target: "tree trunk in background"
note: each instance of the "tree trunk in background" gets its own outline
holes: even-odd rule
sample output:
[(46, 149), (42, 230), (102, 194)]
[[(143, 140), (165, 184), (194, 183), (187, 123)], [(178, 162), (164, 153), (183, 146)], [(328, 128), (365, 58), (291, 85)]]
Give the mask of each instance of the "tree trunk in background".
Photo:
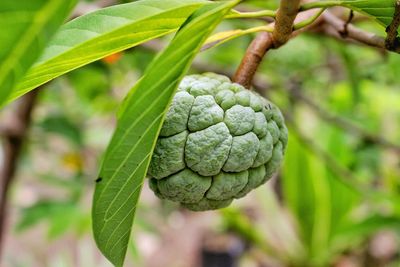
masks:
[(25, 140), (26, 138), (28, 129), (31, 122), (31, 115), (40, 89), (36, 89), (22, 97), (17, 105), (10, 121), (9, 120), (9, 125), (5, 125), (2, 129), (3, 141), (2, 139), (3, 147), (3, 161), (0, 172), (0, 258), (1, 260), (7, 217), (7, 202), (9, 190), (16, 172), (18, 160)]

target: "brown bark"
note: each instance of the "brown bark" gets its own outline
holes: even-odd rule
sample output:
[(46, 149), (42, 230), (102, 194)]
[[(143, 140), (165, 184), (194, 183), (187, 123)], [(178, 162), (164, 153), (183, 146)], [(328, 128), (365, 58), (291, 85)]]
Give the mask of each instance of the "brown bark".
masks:
[(400, 46), (400, 41), (398, 37), (398, 29), (400, 25), (400, 0), (397, 0), (395, 4), (395, 12), (393, 16), (392, 22), (390, 24), (386, 29), (387, 36), (385, 42), (385, 47), (389, 50), (393, 51), (399, 48)]
[(385, 48), (385, 39), (372, 33), (366, 32), (350, 24), (346, 25), (346, 34), (345, 36), (341, 34), (346, 24), (347, 23), (329, 12), (325, 12), (323, 15), (323, 19), (326, 26), (330, 26), (337, 31), (335, 33), (330, 31), (325, 31), (325, 33), (329, 35), (333, 35), (334, 37), (339, 38), (354, 40), (361, 43), (378, 48)]
[[(346, 22), (327, 11), (322, 15), (324, 24), (321, 28), (322, 32), (325, 34), (347, 42), (356, 42), (360, 44), (366, 45), (380, 49), (389, 51), (397, 53), (400, 53), (400, 46), (398, 43), (398, 38), (393, 38), (394, 33), (387, 36), (390, 37), (386, 39), (373, 33), (367, 32), (358, 28), (351, 24), (347, 24), (347, 26)], [(346, 25), (346, 33), (345, 35), (342, 34), (345, 26)], [(389, 42), (393, 45), (388, 45)]]
[[(242, 85), (247, 88), (250, 88), (254, 76), (264, 56), (270, 49), (275, 48), (273, 34), (266, 32), (260, 32), (256, 37), (251, 43), (248, 48), (237, 70), (233, 77), (233, 81)], [(293, 23), (302, 21), (310, 18), (316, 15), (317, 11), (315, 10), (308, 10), (310, 11), (301, 12), (291, 24), (290, 28), (293, 28)], [(309, 29), (309, 28), (319, 24), (322, 20), (317, 20), (309, 26), (300, 29), (294, 32), (290, 31), (289, 37), (283, 37), (288, 40)], [(276, 27), (275, 23), (272, 23), (267, 26), (272, 26)]]
[(252, 42), (248, 48), (233, 78), (233, 81), (242, 85), (247, 88), (250, 88), (254, 76), (264, 56), (268, 50), (272, 47), (273, 43), (271, 34), (267, 32), (260, 32), (257, 36)]
[(264, 56), (268, 50), (274, 47), (279, 47), (288, 41), (293, 31), (293, 24), (299, 9), (300, 0), (281, 0), (281, 4), (278, 10), (273, 33), (263, 32), (259, 33), (249, 46), (233, 78), (233, 81), (242, 85), (247, 88), (250, 88), (254, 76)]
[(273, 33), (273, 43), (275, 48), (279, 47), (286, 43), (289, 39), (293, 30), (293, 24), (299, 10), (300, 0), (281, 0), (279, 9), (278, 9), (276, 17), (276, 22), (275, 27)]

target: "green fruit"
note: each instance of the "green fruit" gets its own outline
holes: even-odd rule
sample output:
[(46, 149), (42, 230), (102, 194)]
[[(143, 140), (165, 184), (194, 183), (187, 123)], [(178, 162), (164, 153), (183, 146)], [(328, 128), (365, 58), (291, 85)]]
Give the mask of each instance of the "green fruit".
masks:
[(198, 211), (216, 209), (228, 206), (236, 198), (241, 198), (255, 188), (265, 183), (279, 169), (287, 143), (288, 135), (282, 114), (276, 106), (256, 93), (248, 90), (238, 84), (232, 83), (227, 77), (211, 73), (206, 73), (202, 75), (194, 75), (186, 76), (182, 81), (167, 113), (153, 154), (148, 173), (150, 177), (150, 187), (158, 197), (181, 203), (185, 207), (191, 210)]

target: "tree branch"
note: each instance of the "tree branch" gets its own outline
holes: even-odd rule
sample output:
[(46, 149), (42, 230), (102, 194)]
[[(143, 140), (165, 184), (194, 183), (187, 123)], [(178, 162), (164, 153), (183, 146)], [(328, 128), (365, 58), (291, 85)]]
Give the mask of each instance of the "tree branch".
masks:
[(398, 36), (398, 29), (400, 25), (400, 0), (397, 0), (395, 4), (395, 12), (393, 16), (393, 19), (389, 26), (386, 29), (387, 36), (385, 40), (385, 48), (392, 51), (395, 50), (399, 47), (400, 43)]
[(352, 21), (354, 17), (354, 11), (352, 10), (350, 10), (350, 13), (348, 18), (343, 27), (343, 31), (340, 32), (340, 34), (344, 39), (348, 34), (348, 26)]
[(299, 10), (300, 0), (281, 0), (279, 8), (276, 15), (276, 21), (275, 28), (273, 34), (273, 43), (275, 48), (279, 47), (286, 43), (289, 39), (293, 31), (293, 27), (294, 21), (297, 15)]
[(301, 101), (309, 107), (321, 118), (329, 123), (349, 132), (367, 139), (373, 143), (374, 143), (391, 150), (400, 155), (400, 144), (396, 144), (388, 140), (383, 137), (376, 134), (370, 132), (366, 130), (346, 119), (335, 115), (331, 113), (324, 109), (304, 94), (299, 90), (288, 90), (291, 95), (291, 97), (296, 99), (296, 101)]
[[(263, 58), (267, 51), (275, 47), (273, 34), (266, 32), (260, 32), (256, 37), (251, 43), (248, 48), (237, 70), (233, 77), (233, 81), (238, 83), (242, 85), (247, 88), (250, 88), (254, 76)], [(284, 37), (289, 39), (296, 36), (301, 33), (308, 30), (321, 22), (322, 21), (314, 18), (321, 11), (317, 10), (310, 10), (300, 13), (291, 23), (290, 28), (293, 29), (294, 22), (299, 22), (306, 21), (312, 19), (311, 23), (305, 27), (302, 27), (298, 30), (294, 32), (290, 31), (289, 37)], [(276, 27), (275, 23), (272, 23), (267, 26)]]
[[(324, 12), (323, 16), (323, 20), (326, 26), (330, 26), (322, 29), (325, 34), (332, 36), (336, 38), (348, 41), (355, 41), (362, 44), (377, 48), (386, 50), (387, 48), (385, 42), (385, 38), (362, 30), (350, 24), (346, 26), (347, 31), (345, 36), (342, 36), (341, 32), (343, 32), (343, 27), (347, 23), (329, 12)], [(389, 51), (400, 53), (400, 47), (396, 47)], [(334, 29), (334, 31), (331, 30)]]
[(252, 84), (252, 80), (264, 56), (269, 49), (272, 48), (273, 42), (272, 38), (272, 34), (267, 32), (260, 32), (257, 36), (251, 43), (246, 52), (233, 78), (233, 81), (242, 85), (246, 88), (250, 88), (251, 84)]

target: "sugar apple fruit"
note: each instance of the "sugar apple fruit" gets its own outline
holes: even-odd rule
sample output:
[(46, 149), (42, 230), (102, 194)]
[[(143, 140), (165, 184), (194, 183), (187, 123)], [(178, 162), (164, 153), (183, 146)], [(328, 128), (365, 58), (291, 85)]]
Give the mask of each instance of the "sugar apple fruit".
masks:
[(252, 190), (265, 183), (277, 170), (280, 166), (288, 139), (288, 134), (282, 114), (276, 106), (256, 93), (246, 89), (240, 85), (232, 82), (227, 77), (211, 73), (206, 73), (201, 75), (194, 75), (186, 76), (182, 81), (166, 115), (152, 158), (148, 171), (150, 187), (158, 197), (181, 203), (185, 207), (194, 211), (199, 211), (216, 209), (228, 206), (233, 200), (244, 196)]

